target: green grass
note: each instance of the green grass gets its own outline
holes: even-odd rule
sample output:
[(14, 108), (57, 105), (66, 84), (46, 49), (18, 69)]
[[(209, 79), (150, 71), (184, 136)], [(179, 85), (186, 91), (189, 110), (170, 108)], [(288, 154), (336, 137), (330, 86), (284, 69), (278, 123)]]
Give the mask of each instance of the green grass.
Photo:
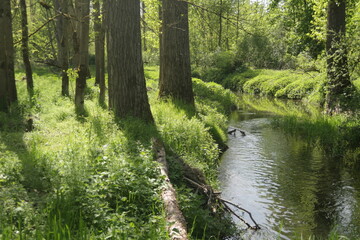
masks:
[(275, 113), (279, 117), (275, 117), (273, 121), (273, 126), (279, 128), (287, 133), (300, 138), (305, 139), (308, 144), (319, 146), (327, 156), (336, 158), (342, 161), (351, 167), (360, 166), (360, 120), (358, 115), (339, 114), (331, 116), (324, 114), (320, 108), (310, 104), (305, 104), (299, 101), (294, 101), (282, 99), (271, 99), (263, 97), (254, 98), (254, 96), (244, 95), (240, 98), (243, 104), (259, 111), (263, 111)]
[[(227, 74), (223, 73), (219, 77), (216, 69), (209, 69), (203, 76), (207, 81), (211, 81), (219, 83), (227, 89), (237, 92), (262, 96), (290, 99), (301, 100), (314, 104), (321, 105), (324, 103), (326, 94), (326, 72), (291, 70), (253, 69), (249, 68), (247, 69), (241, 69)], [(360, 80), (357, 74), (354, 73), (351, 80), (355, 87), (360, 93)], [(357, 93), (356, 98), (359, 98), (359, 93)], [(211, 71), (215, 71), (213, 75)], [(212, 77), (208, 77), (208, 75), (212, 75)], [(355, 100), (357, 103), (359, 100)]]
[[(183, 157), (187, 163), (202, 170), (212, 184), (216, 185), (216, 176), (219, 153), (219, 142), (226, 142), (227, 112), (236, 103), (234, 95), (217, 85), (204, 83), (199, 80), (193, 80), (196, 97), (196, 111), (191, 112), (187, 106), (173, 101), (162, 102), (157, 99), (157, 91), (158, 67), (146, 67), (147, 86), (152, 110), (157, 126), (152, 126), (135, 119), (115, 120), (113, 114), (98, 104), (98, 88), (93, 86), (94, 79), (89, 79), (85, 103), (88, 115), (80, 118), (75, 113), (72, 94), (69, 98), (60, 96), (61, 81), (57, 75), (42, 70), (34, 73), (35, 95), (29, 100), (24, 81), (17, 81), (19, 96), (19, 104), (12, 107), (10, 114), (0, 113), (0, 239), (168, 239), (163, 207), (160, 197), (163, 180), (160, 176), (153, 158), (150, 139), (154, 136), (162, 137), (168, 149)], [(186, 215), (190, 228), (195, 218), (207, 212), (206, 218), (194, 225), (194, 239), (201, 238), (197, 233), (202, 231), (207, 237), (223, 235), (229, 232), (230, 225), (215, 226), (219, 220), (201, 206), (205, 200), (200, 197), (187, 194), (189, 190), (179, 191), (182, 209), (195, 209)], [(178, 188), (182, 185), (181, 170), (177, 169), (172, 176), (179, 175)], [(71, 80), (70, 92), (74, 93), (74, 79)], [(23, 73), (18, 72), (15, 79), (21, 79)], [(33, 120), (33, 130), (29, 132), (29, 124)], [(211, 98), (207, 98), (206, 94), (212, 92)], [(207, 224), (215, 228), (204, 228)], [(192, 201), (194, 197), (199, 200)]]

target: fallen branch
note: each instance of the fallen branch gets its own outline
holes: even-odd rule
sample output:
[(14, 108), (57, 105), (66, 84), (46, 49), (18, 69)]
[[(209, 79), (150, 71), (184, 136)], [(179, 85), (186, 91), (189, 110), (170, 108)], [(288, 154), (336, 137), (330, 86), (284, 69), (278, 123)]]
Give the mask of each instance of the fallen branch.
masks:
[(252, 216), (251, 212), (250, 212), (247, 210), (227, 200), (223, 199), (219, 197), (218, 198), (219, 200), (225, 203), (227, 203), (235, 207), (240, 210), (244, 211), (244, 212), (248, 213), (248, 214), (255, 225), (256, 226), (250, 228), (257, 230), (258, 229), (260, 229), (260, 227), (257, 223)]
[(161, 174), (165, 179), (165, 185), (161, 195), (162, 201), (163, 199), (166, 215), (166, 219), (168, 223), (168, 231), (172, 240), (188, 240), (186, 226), (186, 222), (184, 217), (179, 207), (176, 197), (176, 193), (170, 181), (168, 174), (168, 165), (166, 160), (165, 149), (161, 141), (157, 139), (153, 139), (153, 150), (156, 156), (156, 161), (160, 163), (160, 168)]
[(232, 127), (234, 129), (229, 131), (228, 130), (228, 134), (230, 134), (234, 133), (235, 136), (235, 132), (238, 131), (243, 135), (241, 136), (246, 136), (246, 135), (245, 131), (242, 130), (238, 128)]
[(238, 215), (225, 203), (223, 203), (224, 206), (226, 210), (230, 212), (231, 213), (245, 224), (248, 228), (252, 228), (250, 224), (246, 222), (243, 218)]
[[(220, 193), (216, 192), (214, 192), (210, 186), (199, 183), (196, 182), (186, 177), (184, 177), (184, 179), (193, 185), (202, 190), (202, 191), (208, 198), (208, 204), (213, 210), (215, 206), (211, 206), (213, 202), (214, 203), (219, 203), (229, 212), (246, 224), (248, 228), (250, 228), (254, 230), (257, 230), (261, 228), (253, 218), (251, 212), (231, 202), (220, 197)], [(227, 204), (229, 204), (235, 207), (240, 210), (241, 210), (245, 212), (249, 215), (255, 226), (252, 226), (248, 223), (242, 218), (233, 211)]]
[[(190, 187), (204, 195), (207, 199), (207, 207), (214, 213), (216, 213), (218, 209), (222, 209), (232, 214), (246, 224), (249, 229), (257, 230), (261, 228), (260, 227), (253, 218), (251, 213), (247, 210), (231, 202), (220, 197), (221, 192), (215, 192), (211, 186), (206, 183), (205, 177), (203, 173), (198, 169), (194, 168), (190, 166), (179, 156), (175, 156), (174, 160), (176, 160), (182, 166), (184, 177), (183, 175), (183, 179), (188, 183)], [(228, 204), (233, 206), (240, 210), (244, 211), (244, 212), (248, 213), (255, 226), (252, 226), (248, 223), (231, 209)], [(174, 154), (175, 154), (175, 150), (171, 150)], [(161, 165), (167, 164), (166, 162)], [(166, 170), (167, 173), (167, 167)]]

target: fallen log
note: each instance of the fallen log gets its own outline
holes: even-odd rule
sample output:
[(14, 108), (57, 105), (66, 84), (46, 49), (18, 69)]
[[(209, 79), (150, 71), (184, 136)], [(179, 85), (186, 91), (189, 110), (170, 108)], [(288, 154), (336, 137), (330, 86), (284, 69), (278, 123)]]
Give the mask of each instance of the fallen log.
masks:
[(161, 197), (163, 201), (166, 214), (166, 219), (168, 224), (167, 228), (170, 236), (172, 240), (188, 240), (186, 222), (184, 217), (179, 207), (176, 197), (176, 192), (171, 183), (168, 174), (168, 167), (165, 150), (163, 143), (158, 139), (154, 139), (152, 144), (154, 153), (156, 157), (156, 161), (160, 163), (160, 171), (165, 180), (165, 185), (163, 191), (162, 189)]

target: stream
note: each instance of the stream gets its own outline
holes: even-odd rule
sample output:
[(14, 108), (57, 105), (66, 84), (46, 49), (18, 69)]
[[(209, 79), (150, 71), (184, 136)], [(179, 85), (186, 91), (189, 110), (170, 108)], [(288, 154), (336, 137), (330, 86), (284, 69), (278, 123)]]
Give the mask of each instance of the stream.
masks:
[[(281, 129), (271, 128), (271, 119), (275, 117), (274, 114), (247, 109), (234, 112), (231, 118), (230, 129), (238, 128), (246, 132), (246, 136), (242, 136), (238, 131), (235, 136), (229, 135), (228, 145), (229, 149), (223, 154), (221, 164), (219, 168), (219, 180), (223, 198), (229, 200), (251, 212), (255, 220), (261, 227), (259, 231), (249, 230), (245, 231), (241, 237), (245, 239), (308, 239), (312, 236), (316, 239), (326, 239), (332, 237), (346, 236), (346, 239), (360, 239), (360, 173), (344, 167), (337, 159), (328, 159), (318, 147), (311, 146), (299, 138), (285, 134)], [(233, 209), (250, 224), (254, 225), (246, 213)], [(240, 229), (246, 228), (238, 219), (234, 218)]]

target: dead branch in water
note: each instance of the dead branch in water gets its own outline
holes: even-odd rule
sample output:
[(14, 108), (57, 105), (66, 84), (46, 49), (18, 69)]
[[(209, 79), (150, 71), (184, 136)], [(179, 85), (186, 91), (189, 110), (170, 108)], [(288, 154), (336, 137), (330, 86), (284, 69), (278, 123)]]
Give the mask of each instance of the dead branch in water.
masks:
[[(260, 227), (257, 223), (253, 218), (251, 212), (229, 201), (224, 199), (219, 196), (221, 194), (218, 192), (214, 192), (212, 188), (209, 186), (204, 184), (198, 183), (186, 177), (184, 177), (184, 179), (201, 190), (208, 198), (208, 204), (213, 210), (215, 206), (210, 206), (214, 203), (220, 203), (224, 208), (226, 210), (232, 214), (246, 224), (247, 227), (256, 230), (260, 229)], [(245, 212), (249, 215), (255, 226), (252, 226), (248, 223), (242, 218), (233, 211), (227, 204), (229, 204), (240, 210)]]

